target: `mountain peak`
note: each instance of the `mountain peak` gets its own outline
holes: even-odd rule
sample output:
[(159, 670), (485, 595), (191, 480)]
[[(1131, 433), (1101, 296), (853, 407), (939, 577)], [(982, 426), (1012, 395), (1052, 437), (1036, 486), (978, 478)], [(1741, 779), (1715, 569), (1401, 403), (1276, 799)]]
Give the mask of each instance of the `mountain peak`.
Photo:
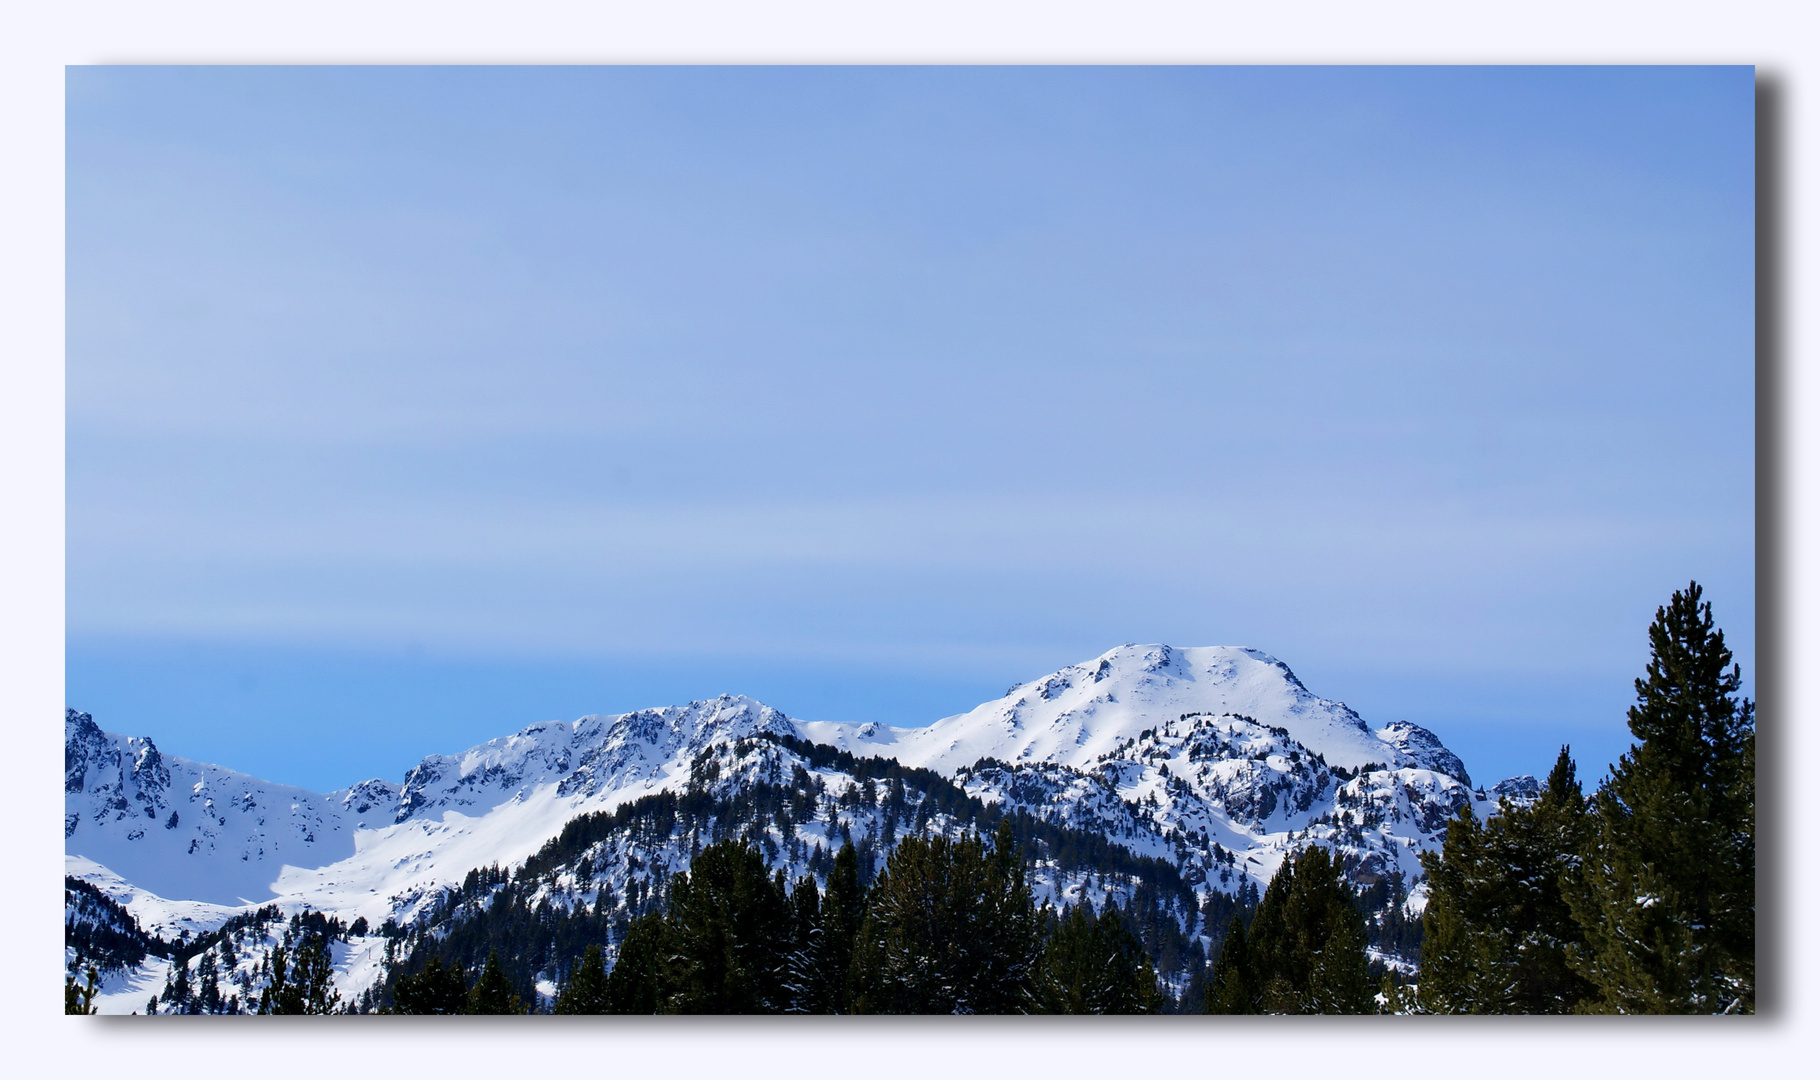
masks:
[(1260, 649), (1244, 646), (1177, 646), (1161, 643), (1125, 643), (1089, 660), (1012, 687), (1003, 697), (921, 729), (817, 722), (797, 724), (807, 738), (865, 753), (893, 756), (903, 763), (951, 772), (987, 757), (1009, 762), (1044, 760), (1083, 769), (1161, 723), (1190, 715), (1232, 715), (1280, 729), (1331, 764), (1353, 769), (1369, 764), (1432, 769), (1465, 781), (1464, 766), (1429, 731), (1401, 722), (1374, 732), (1348, 705), (1313, 695), (1286, 664)]

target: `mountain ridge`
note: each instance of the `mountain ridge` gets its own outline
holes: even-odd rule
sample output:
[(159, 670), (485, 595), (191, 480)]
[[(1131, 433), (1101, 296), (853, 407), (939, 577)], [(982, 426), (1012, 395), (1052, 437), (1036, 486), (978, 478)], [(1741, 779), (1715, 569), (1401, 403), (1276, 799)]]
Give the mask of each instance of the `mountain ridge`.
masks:
[[(1109, 839), (1137, 856), (1167, 860), (1201, 898), (1261, 885), (1294, 847), (1319, 841), (1344, 854), (1356, 883), (1415, 881), (1417, 856), (1461, 807), (1488, 808), (1458, 759), (1428, 730), (1400, 722), (1373, 729), (1345, 704), (1314, 696), (1284, 663), (1253, 648), (1126, 645), (1018, 686), (1000, 698), (922, 728), (796, 720), (749, 697), (728, 695), (684, 705), (540, 723), (452, 754), (429, 754), (397, 784), (373, 779), (328, 793), (314, 793), (163, 754), (150, 740), (108, 734), (75, 709), (66, 714), (66, 844), (71, 874), (109, 890), (145, 923), (196, 926), (261, 903), (321, 911), (350, 922), (410, 924), (478, 867), (521, 865), (573, 820), (660, 793), (711, 789), (731, 799), (795, 771), (842, 801), (825, 819), (780, 819), (754, 835), (782, 870), (813, 872), (817, 855), (852, 835), (882, 859), (908, 814), (839, 769), (816, 766), (778, 741), (792, 739), (939, 773), (980, 803)], [(646, 895), (664, 880), (633, 881), (640, 864), (686, 868), (690, 850), (679, 837), (639, 857), (598, 849), (588, 858), (621, 866), (597, 882), (593, 870), (552, 880), (562, 903)], [(961, 822), (922, 807), (913, 827), (954, 828)], [(1083, 886), (1054, 877), (1038, 882), (1059, 903)], [(1193, 913), (1177, 914), (1185, 933), (1209, 934)], [(369, 948), (358, 981), (377, 977)], [(1130, 887), (1100, 882), (1101, 897)], [(751, 756), (767, 737), (777, 745)]]

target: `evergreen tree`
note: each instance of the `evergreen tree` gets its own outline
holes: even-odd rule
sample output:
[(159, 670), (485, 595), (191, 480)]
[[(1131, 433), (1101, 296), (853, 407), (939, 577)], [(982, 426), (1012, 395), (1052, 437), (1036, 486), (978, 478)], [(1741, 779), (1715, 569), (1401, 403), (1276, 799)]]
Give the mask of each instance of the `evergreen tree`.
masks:
[(813, 876), (804, 875), (790, 893), (790, 943), (785, 962), (787, 1011), (799, 1013), (823, 1013), (831, 1011), (831, 988), (823, 977), (819, 961), (822, 950), (822, 936), (820, 896)]
[[(289, 980), (291, 953), (283, 944), (272, 948), (263, 966), (269, 973), (267, 985), (262, 988), (257, 1012), (262, 1015), (299, 1015), (303, 1013), (301, 990)], [(167, 1005), (169, 1000), (169, 994), (167, 990)]]
[(1421, 855), (1431, 889), (1424, 915), (1424, 959), (1416, 997), (1422, 1011), (1449, 1013), (1564, 1013), (1574, 1011), (1591, 989), (1569, 966), (1566, 952), (1581, 939), (1562, 887), (1577, 874), (1587, 831), (1585, 802), (1568, 749), (1563, 747), (1540, 798), (1525, 808), (1502, 802), (1498, 813), (1482, 826), (1467, 807), (1449, 826), (1440, 852)]
[(65, 1012), (69, 1015), (91, 1015), (98, 1012), (92, 1001), (99, 991), (99, 980), (96, 968), (91, 966), (86, 969), (86, 985), (78, 985), (74, 963), (66, 978)]
[[(163, 992), (163, 998), (168, 1013), (186, 1014), (190, 1012), (191, 987), (189, 981), (187, 965), (179, 958), (173, 965), (174, 970)], [(282, 954), (279, 963), (282, 964)]]
[(525, 1005), (500, 967), (497, 950), (490, 952), (482, 973), (468, 993), (465, 1012), (471, 1015), (523, 1015), (526, 1011)]
[(906, 1013), (1021, 1013), (1031, 1006), (1032, 979), (1040, 948), (1038, 918), (1025, 880), (1023, 864), (1008, 823), (1002, 823), (990, 853), (979, 839), (908, 838), (894, 850), (871, 893), (866, 920), (855, 948), (855, 1011)]
[(274, 1015), (321, 1015), (335, 1012), (340, 1004), (339, 994), (333, 988), (333, 967), (325, 937), (310, 933), (289, 955), (283, 946), (274, 947), (270, 959), (270, 982), (262, 991), (258, 1013)]
[(1585, 1011), (1636, 1013), (1753, 1012), (1755, 975), (1754, 704), (1740, 697), (1742, 678), (1696, 582), (1658, 609), (1649, 633), (1652, 654), (1627, 717), (1635, 743), (1620, 759), (1598, 791), (1583, 873), (1567, 895), (1586, 941), (1569, 952), (1573, 967), (1594, 989)]
[(1249, 1015), (1261, 1012), (1262, 1000), (1256, 971), (1251, 958), (1243, 919), (1236, 913), (1232, 918), (1207, 982), (1204, 1001), (1204, 1011), (1211, 1014)]
[(818, 983), (825, 989), (824, 1011), (842, 1013), (852, 1012), (852, 972), (854, 948), (867, 910), (867, 892), (860, 880), (857, 853), (851, 843), (844, 844), (835, 857), (825, 893), (820, 902), (820, 940), (815, 956)]
[(433, 956), (419, 973), (399, 978), (393, 990), (394, 1012), (405, 1015), (453, 1015), (462, 1013), (467, 1005), (468, 987), (459, 969), (445, 968), (440, 959)]
[(220, 995), (218, 970), (213, 950), (203, 953), (198, 966), (197, 995), (197, 1007), (200, 1012), (206, 1014), (215, 1014), (221, 1011), (223, 1003)]
[(581, 959), (573, 969), (554, 1006), (554, 1013), (564, 1015), (594, 1015), (608, 1012), (607, 976), (601, 947), (597, 944), (590, 944)]
[(664, 1011), (668, 996), (664, 978), (664, 958), (666, 951), (666, 923), (662, 916), (652, 913), (633, 921), (620, 947), (615, 964), (606, 980), (607, 1012), (617, 1014), (650, 1015)]
[(1130, 932), (1111, 903), (1097, 918), (1086, 904), (1065, 909), (1047, 938), (1034, 980), (1037, 1011), (1066, 1014), (1139, 1014), (1161, 1012), (1162, 999), (1154, 970), (1138, 939)]
[(1374, 987), (1369, 976), (1363, 918), (1341, 873), (1341, 867), (1320, 847), (1310, 846), (1285, 862), (1265, 891), (1247, 938), (1246, 958), (1258, 983), (1260, 1011), (1269, 1013), (1332, 1014), (1368, 1013), (1375, 1010)]
[(666, 921), (666, 977), (671, 987), (671, 1006), (677, 1012), (721, 1014), (778, 1012), (786, 1006), (784, 961), (789, 940), (789, 906), (780, 883), (768, 873), (760, 852), (741, 842), (726, 841), (706, 847), (688, 870), (674, 878)]

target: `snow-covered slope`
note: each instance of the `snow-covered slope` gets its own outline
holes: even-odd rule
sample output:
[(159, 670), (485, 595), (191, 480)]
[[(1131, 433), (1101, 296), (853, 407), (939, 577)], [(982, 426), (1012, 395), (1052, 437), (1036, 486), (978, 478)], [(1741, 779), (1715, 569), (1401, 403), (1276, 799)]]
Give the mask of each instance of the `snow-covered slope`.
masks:
[(165, 896), (231, 905), (272, 899), (272, 883), (284, 865), (323, 866), (355, 854), (355, 833), (372, 824), (391, 821), (398, 787), (377, 779), (326, 795), (267, 782), (221, 767), (163, 755), (149, 738), (129, 738), (102, 732), (89, 715), (69, 709), (66, 715), (66, 853), (87, 857), (140, 887)]
[(1001, 698), (919, 729), (817, 722), (799, 723), (805, 738), (948, 773), (988, 757), (1012, 763), (1043, 761), (1083, 768), (1161, 722), (1192, 714), (1243, 716), (1286, 731), (1298, 744), (1323, 756), (1327, 763), (1353, 769), (1370, 764), (1431, 769), (1471, 783), (1461, 762), (1428, 731), (1410, 724), (1393, 724), (1375, 731), (1345, 704), (1313, 696), (1283, 662), (1255, 649), (1221, 646), (1192, 648), (1127, 644), (1097, 658), (1016, 687)]
[[(66, 717), (66, 848), (70, 874), (102, 888), (153, 933), (198, 932), (273, 898), (286, 915), (309, 908), (352, 922), (410, 924), (477, 866), (518, 867), (573, 819), (657, 793), (707, 785), (723, 798), (764, 775), (774, 784), (806, 762), (762, 738), (791, 737), (938, 771), (978, 799), (1107, 839), (1131, 852), (1179, 866), (1182, 882), (1200, 897), (1266, 883), (1287, 852), (1314, 841), (1336, 849), (1359, 884), (1418, 875), (1417, 853), (1435, 844), (1447, 817), (1468, 805), (1481, 813), (1496, 801), (1473, 789), (1461, 762), (1428, 731), (1405, 723), (1372, 728), (1345, 705), (1312, 695), (1282, 662), (1249, 648), (1128, 645), (1012, 689), (1005, 697), (922, 729), (795, 720), (748, 698), (728, 696), (681, 706), (537, 725), (457, 754), (428, 756), (397, 785), (375, 780), (325, 795), (268, 783), (219, 767), (164, 756), (147, 740), (103, 733), (85, 713)], [(847, 800), (822, 819), (774, 821), (752, 837), (794, 875), (838, 835), (864, 835), (878, 857), (911, 828), (957, 828), (950, 818), (892, 803), (837, 769), (813, 768), (815, 788)], [(618, 840), (599, 848), (554, 903), (627, 895), (636, 866), (687, 864), (691, 841), (679, 835), (633, 852)], [(1038, 871), (1040, 894), (1079, 896), (1084, 881), (1048, 880)], [(141, 1004), (142, 972), (116, 1000)], [(368, 942), (357, 978), (378, 977)], [(1532, 782), (1500, 786), (1521, 798)]]

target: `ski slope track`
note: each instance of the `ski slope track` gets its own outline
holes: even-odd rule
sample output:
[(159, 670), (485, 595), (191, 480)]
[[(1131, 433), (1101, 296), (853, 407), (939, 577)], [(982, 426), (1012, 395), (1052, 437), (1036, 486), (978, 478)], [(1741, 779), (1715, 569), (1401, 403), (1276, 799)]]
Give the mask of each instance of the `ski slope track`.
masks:
[[(317, 794), (161, 753), (150, 739), (113, 735), (73, 708), (66, 715), (66, 873), (95, 885), (155, 936), (196, 935), (263, 904), (408, 926), (477, 866), (519, 867), (576, 817), (703, 782), (702, 762), (726, 760), (711, 773), (717, 791), (787, 775), (806, 760), (765, 737), (790, 737), (935, 771), (985, 802), (1105, 837), (1135, 854), (1166, 859), (1200, 898), (1236, 891), (1246, 878), (1262, 888), (1288, 853), (1313, 842), (1334, 848), (1361, 886), (1400, 876), (1412, 889), (1409, 910), (1421, 907), (1419, 852), (1436, 848), (1447, 819), (1466, 807), (1483, 816), (1503, 797), (1534, 797), (1533, 777), (1476, 790), (1461, 761), (1428, 730), (1403, 722), (1373, 728), (1346, 705), (1311, 694), (1283, 662), (1252, 648), (1129, 645), (1013, 688), (1002, 698), (920, 728), (796, 720), (747, 697), (729, 696), (679, 706), (535, 725), (458, 753), (426, 757), (396, 784), (376, 779)], [(902, 836), (895, 815), (884, 828), (870, 801), (845, 818), (795, 823), (760, 845), (791, 877), (809, 869), (801, 854), (844, 835), (884, 837), (882, 852)], [(609, 843), (553, 902), (592, 902), (604, 889), (623, 894), (638, 866), (687, 867), (688, 848), (630, 858)], [(153, 957), (138, 969), (108, 974), (99, 1004), (108, 1013), (141, 1009), (169, 962)], [(352, 997), (383, 975), (372, 942), (336, 943), (344, 996)], [(1038, 900), (1116, 899), (1116, 886), (1071, 880), (1038, 864), (1032, 872)], [(808, 769), (829, 793), (859, 789), (853, 777), (826, 766)], [(925, 829), (954, 827), (924, 813)]]

